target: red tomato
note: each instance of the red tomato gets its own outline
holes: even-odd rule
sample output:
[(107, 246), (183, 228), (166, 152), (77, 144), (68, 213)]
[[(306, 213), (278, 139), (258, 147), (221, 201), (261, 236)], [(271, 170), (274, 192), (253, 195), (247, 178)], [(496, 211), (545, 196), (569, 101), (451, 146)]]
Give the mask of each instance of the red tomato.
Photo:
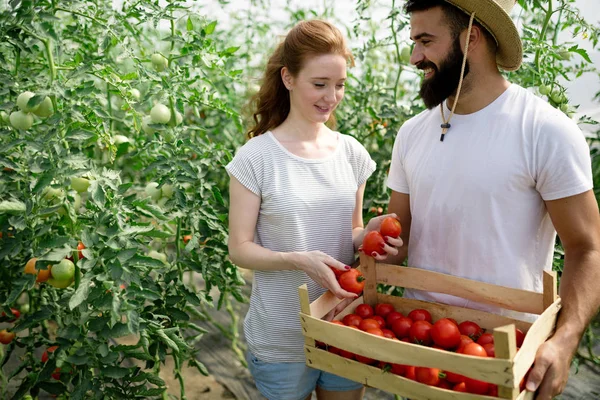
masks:
[(354, 326), (358, 327), (362, 319), (361, 317), (355, 314), (349, 314), (344, 317), (342, 321), (345, 325), (350, 326)]
[(467, 392), (470, 393), (476, 394), (483, 395), (487, 394), (490, 385), (489, 383), (477, 380), (471, 378), (465, 377), (465, 384)]
[(422, 320), (418, 321), (415, 321), (412, 325), (409, 332), (409, 337), (413, 343), (419, 344), (427, 346), (432, 343), (431, 334), (432, 324), (427, 321)]
[(43, 352), (41, 359), (42, 363), (43, 363), (47, 362), (49, 357), (48, 354), (49, 353), (53, 353), (57, 348), (58, 350), (58, 346), (52, 346)]
[(351, 269), (340, 276), (339, 283), (342, 288), (347, 291), (354, 293), (359, 294), (363, 291), (365, 284), (365, 279), (361, 272), (355, 269)]
[(437, 386), (440, 381), (439, 374), (440, 376), (440, 370), (436, 368), (416, 367), (415, 370), (415, 376), (417, 381), (424, 384), (432, 386)]
[(401, 317), (392, 322), (391, 329), (394, 333), (398, 339), (405, 338), (409, 336), (410, 330), (413, 323), (412, 319), (405, 317)]
[(405, 370), (405, 374), (404, 377), (411, 380), (416, 380), (415, 369), (417, 369), (413, 366), (406, 366)]
[(402, 231), (400, 222), (395, 218), (390, 216), (383, 219), (381, 223), (380, 230), (381, 235), (385, 238), (386, 236), (390, 237), (395, 238), (399, 237)]
[(391, 312), (395, 312), (395, 309), (393, 305), (388, 303), (380, 303), (375, 305), (375, 315), (381, 316), (385, 319)]
[(493, 397), (498, 397), (498, 386), (494, 384), (490, 384), (489, 389), (487, 395)]
[(372, 307), (370, 305), (366, 304), (360, 304), (355, 308), (354, 313), (360, 317), (364, 319), (373, 317), (374, 315), (374, 311)]
[(356, 354), (355, 357), (356, 361), (358, 361), (364, 364), (370, 365), (374, 363), (375, 361), (374, 359), (366, 357)]
[(380, 330), (382, 331), (384, 337), (391, 339), (396, 339), (396, 337), (392, 330), (386, 329), (385, 328)]
[(361, 320), (360, 324), (358, 326), (359, 330), (366, 331), (370, 329), (380, 329), (380, 323), (373, 319), (363, 319), (365, 320)]
[(51, 373), (52, 378), (56, 380), (60, 380), (60, 368), (56, 368), (52, 374)]
[(449, 371), (445, 371), (447, 381), (452, 383), (457, 384), (464, 382), (465, 377), (459, 374), (454, 373)]
[(333, 320), (332, 322), (331, 320), (331, 323), (344, 326), (346, 325), (341, 321), (337, 320)]
[(494, 343), (487, 343), (482, 346), (486, 352), (487, 356), (490, 357), (495, 357), (495, 350)]
[(454, 391), (461, 392), (467, 392), (466, 386), (464, 382), (460, 382), (455, 385), (452, 390)]
[(378, 315), (376, 315), (371, 318), (375, 320), (380, 324), (380, 328), (384, 328), (386, 326), (384, 318)]
[(386, 321), (386, 325), (391, 328), (393, 322), (398, 319), (404, 316), (401, 313), (396, 311), (392, 311), (385, 317)]
[(407, 367), (406, 365), (396, 364), (392, 363), (391, 366), (391, 372), (394, 374), (401, 376), (405, 374)]
[(445, 318), (447, 319), (454, 323), (454, 324), (458, 326), (458, 324), (456, 320), (452, 318)]
[(522, 345), (525, 337), (525, 333), (519, 329), (517, 327), (516, 329), (516, 345), (519, 349)]
[(375, 231), (369, 231), (364, 237), (362, 245), (362, 250), (366, 255), (373, 256), (373, 252), (382, 255), (385, 253), (383, 249), (385, 242), (382, 236), (379, 232)]
[(355, 357), (355, 354), (345, 350), (341, 349), (339, 349), (339, 355), (345, 358), (352, 359), (356, 358)]
[[(11, 319), (7, 321), (5, 321), (11, 323), (16, 321), (20, 316), (20, 311), (14, 308), (10, 308), (11, 312), (14, 316), (15, 317)], [(7, 317), (7, 314), (4, 312), (2, 312), (1, 316), (3, 317)]]
[(422, 309), (413, 309), (408, 315), (409, 318), (416, 322), (417, 321), (421, 321), (423, 320), (431, 323), (432, 322), (432, 318), (430, 313), (426, 310)]
[(78, 244), (77, 249), (79, 250), (78, 255), (78, 256), (80, 260), (84, 258), (85, 258), (81, 250), (85, 249), (86, 248), (84, 244), (80, 241)]
[(465, 335), (461, 335), (460, 339), (460, 343), (457, 350), (456, 351), (457, 353), (461, 353), (465, 345), (470, 344), (468, 343), (473, 343), (473, 341), (470, 337)]
[(330, 267), (330, 268), (334, 273), (337, 280), (346, 272), (349, 272), (345, 270), (340, 270), (336, 268)]
[(452, 384), (450, 383), (445, 379), (440, 379), (440, 381), (437, 387), (449, 390), (453, 389), (452, 388)]
[(332, 353), (333, 354), (339, 355), (340, 353), (340, 349), (333, 346), (328, 346), (327, 351)]
[(462, 354), (481, 357), (487, 357), (487, 353), (485, 349), (480, 345), (476, 343), (473, 342), (468, 344), (464, 346), (462, 350)]
[(475, 341), (476, 341), (483, 332), (483, 330), (479, 325), (474, 322), (470, 321), (464, 321), (458, 325), (459, 330), (462, 335), (464, 335), (468, 336)]
[(458, 327), (448, 319), (443, 318), (435, 322), (431, 330), (431, 335), (433, 342), (444, 349), (452, 349), (458, 347), (460, 343), (460, 333)]
[(494, 339), (493, 334), (489, 333), (483, 333), (477, 340), (476, 342), (482, 346), (489, 343), (494, 343)]
[(372, 329), (367, 329), (365, 332), (378, 336), (384, 337), (384, 333), (383, 333), (382, 329), (378, 328), (370, 328)]

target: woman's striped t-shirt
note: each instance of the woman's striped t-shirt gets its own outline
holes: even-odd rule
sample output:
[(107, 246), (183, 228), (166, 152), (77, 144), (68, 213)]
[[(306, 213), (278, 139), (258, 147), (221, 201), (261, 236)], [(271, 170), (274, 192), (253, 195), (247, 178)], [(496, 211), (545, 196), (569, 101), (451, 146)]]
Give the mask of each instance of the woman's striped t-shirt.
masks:
[[(375, 170), (375, 164), (364, 147), (353, 137), (337, 133), (338, 141), (335, 151), (325, 158), (307, 159), (296, 156), (283, 147), (270, 131), (250, 140), (238, 150), (234, 158), (226, 167), (227, 171), (252, 192), (262, 199), (256, 227), (255, 242), (265, 248), (278, 252), (321, 251), (347, 265), (353, 262), (355, 255), (352, 239), (352, 216), (355, 204), (357, 190)], [(257, 271), (254, 274), (249, 310), (244, 321), (244, 331), (250, 351), (260, 360), (268, 362), (305, 362), (299, 314), (300, 309), (298, 291), (300, 285), (307, 284), (311, 302), (326, 291), (302, 271)]]

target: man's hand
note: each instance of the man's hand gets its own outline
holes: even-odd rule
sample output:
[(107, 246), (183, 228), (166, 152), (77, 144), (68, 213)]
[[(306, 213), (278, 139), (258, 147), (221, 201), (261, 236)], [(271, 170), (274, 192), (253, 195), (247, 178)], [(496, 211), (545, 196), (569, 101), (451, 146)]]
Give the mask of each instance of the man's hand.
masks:
[(526, 383), (526, 389), (529, 391), (537, 391), (536, 400), (550, 400), (561, 393), (564, 389), (568, 380), (571, 361), (579, 342), (577, 339), (566, 339), (558, 337), (555, 335), (546, 342), (541, 345), (537, 352), (533, 367)]

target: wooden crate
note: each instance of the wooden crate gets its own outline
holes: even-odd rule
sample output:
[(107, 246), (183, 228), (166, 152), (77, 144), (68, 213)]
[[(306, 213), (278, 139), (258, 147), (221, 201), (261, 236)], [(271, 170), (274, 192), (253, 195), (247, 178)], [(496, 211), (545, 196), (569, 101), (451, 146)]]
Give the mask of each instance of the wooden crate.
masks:
[[(339, 319), (350, 313), (360, 304), (392, 303), (398, 311), (406, 315), (411, 309), (424, 308), (430, 312), (434, 321), (443, 317), (453, 318), (460, 322), (466, 320), (474, 321), (487, 331), (493, 331), (496, 358), (484, 358), (464, 355), (377, 336), (322, 320), (324, 316), (342, 302), (329, 291), (310, 304), (307, 288), (304, 284), (299, 289), (301, 309), (300, 317), (305, 339), (305, 353), (308, 366), (335, 374), (392, 393), (414, 399), (458, 400), (491, 399), (495, 397), (456, 392), (426, 385), (331, 353), (315, 346), (317, 341), (367, 357), (386, 362), (416, 366), (439, 368), (498, 385), (499, 398), (512, 399), (534, 399), (533, 394), (527, 391), (519, 392), (519, 383), (533, 363), (537, 349), (554, 331), (557, 315), (561, 305), (557, 292), (556, 274), (552, 272), (543, 272), (544, 293), (538, 293), (493, 285), (420, 269), (378, 263), (371, 257), (361, 255), (359, 267), (367, 279), (363, 294), (334, 318)], [(541, 315), (533, 324), (523, 321), (481, 311), (382, 294), (375, 291), (378, 283), (448, 294), (506, 309)], [(518, 353), (516, 348), (515, 326), (527, 333), (524, 341)]]

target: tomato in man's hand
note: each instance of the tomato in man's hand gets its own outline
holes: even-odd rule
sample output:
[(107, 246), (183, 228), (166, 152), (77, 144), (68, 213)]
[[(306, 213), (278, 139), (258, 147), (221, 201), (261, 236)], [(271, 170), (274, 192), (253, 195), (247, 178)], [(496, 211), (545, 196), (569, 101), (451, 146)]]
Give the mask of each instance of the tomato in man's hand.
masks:
[(339, 283), (342, 288), (347, 291), (352, 293), (359, 294), (363, 291), (365, 284), (365, 279), (361, 272), (355, 269), (351, 269), (351, 270), (344, 273), (339, 279)]
[(380, 229), (380, 233), (384, 238), (389, 237), (396, 238), (400, 236), (402, 231), (400, 222), (396, 218), (392, 217), (385, 217), (381, 223)]

